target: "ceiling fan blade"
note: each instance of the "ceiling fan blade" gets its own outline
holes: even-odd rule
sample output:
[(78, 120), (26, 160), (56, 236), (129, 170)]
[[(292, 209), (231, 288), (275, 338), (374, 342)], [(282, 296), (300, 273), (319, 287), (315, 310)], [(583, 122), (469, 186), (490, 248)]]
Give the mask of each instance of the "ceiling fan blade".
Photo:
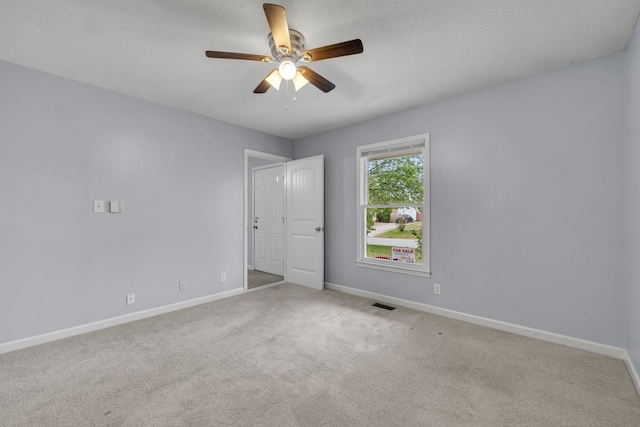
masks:
[(266, 93), (271, 86), (266, 80), (262, 80), (258, 86), (254, 89), (253, 93), (259, 94)]
[(326, 93), (327, 93), (334, 89), (335, 85), (320, 75), (309, 68), (305, 66), (299, 66), (298, 69), (304, 78), (319, 89)]
[(253, 93), (266, 93), (269, 88), (273, 87), (278, 91), (282, 78), (277, 68), (270, 72), (256, 88)]
[(230, 52), (210, 51), (206, 51), (205, 53), (207, 57), (212, 58), (230, 59), (247, 60), (265, 62), (270, 62), (273, 60), (270, 56), (246, 54)]
[(311, 62), (316, 61), (349, 55), (363, 53), (363, 45), (361, 39), (353, 39), (355, 40), (348, 41), (313, 49), (305, 51), (301, 53), (301, 59), (307, 62)]
[(271, 32), (276, 48), (280, 50), (283, 53), (289, 53), (291, 50), (291, 45), (288, 22), (287, 21), (286, 12), (284, 7), (274, 4), (264, 3), (263, 7)]

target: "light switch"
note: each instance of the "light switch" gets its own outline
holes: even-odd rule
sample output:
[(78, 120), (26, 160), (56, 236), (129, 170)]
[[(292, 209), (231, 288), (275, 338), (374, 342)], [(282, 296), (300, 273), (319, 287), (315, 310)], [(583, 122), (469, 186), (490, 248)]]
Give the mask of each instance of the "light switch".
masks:
[(104, 213), (105, 211), (105, 202), (100, 200), (94, 200), (93, 203), (93, 212), (96, 213)]
[(109, 206), (109, 211), (112, 213), (120, 213), (124, 212), (124, 202), (122, 201), (110, 201)]

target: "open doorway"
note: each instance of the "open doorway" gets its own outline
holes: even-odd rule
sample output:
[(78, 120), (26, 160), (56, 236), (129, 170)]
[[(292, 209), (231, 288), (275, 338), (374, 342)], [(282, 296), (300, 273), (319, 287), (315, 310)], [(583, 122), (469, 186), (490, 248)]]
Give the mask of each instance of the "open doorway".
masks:
[(249, 204), (253, 216), (248, 215), (248, 219), (252, 226), (249, 230), (254, 245), (249, 245), (248, 258), (248, 290), (276, 282), (284, 281), (285, 259), (284, 243), (285, 235), (285, 197), (284, 176), (285, 172), (283, 164), (270, 165), (253, 167), (252, 184), (249, 188)]
[(245, 227), (244, 252), (244, 286), (246, 291), (285, 282), (284, 257), (284, 163), (290, 159), (285, 157), (257, 151), (245, 149), (244, 158), (245, 173), (244, 177), (244, 223)]
[(319, 155), (293, 160), (281, 156), (245, 149), (244, 158), (244, 265), (245, 269), (244, 280), (245, 291), (258, 289), (283, 282), (266, 283), (259, 287), (249, 286), (249, 267), (248, 258), (250, 249), (253, 244), (254, 234), (255, 214), (249, 211), (250, 201), (249, 193), (253, 186), (250, 164), (252, 158), (272, 161), (273, 166), (284, 165), (284, 223), (284, 273), (283, 280), (320, 290), (324, 288), (324, 155)]

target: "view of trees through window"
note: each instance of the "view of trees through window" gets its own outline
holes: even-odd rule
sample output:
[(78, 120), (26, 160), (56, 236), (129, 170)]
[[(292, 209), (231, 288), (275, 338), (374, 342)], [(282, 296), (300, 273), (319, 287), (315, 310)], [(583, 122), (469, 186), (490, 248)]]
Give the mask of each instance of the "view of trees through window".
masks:
[(406, 252), (405, 262), (413, 262), (417, 264), (422, 264), (422, 212), (424, 200), (424, 158), (422, 153), (402, 156), (373, 159), (367, 160), (366, 242), (366, 258), (397, 260), (398, 256)]

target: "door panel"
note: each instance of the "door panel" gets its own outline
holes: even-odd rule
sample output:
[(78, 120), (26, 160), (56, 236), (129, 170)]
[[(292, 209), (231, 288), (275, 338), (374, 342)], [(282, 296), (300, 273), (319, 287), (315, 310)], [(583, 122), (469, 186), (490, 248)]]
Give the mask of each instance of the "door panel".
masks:
[(324, 289), (324, 156), (316, 156), (292, 161), (286, 163), (287, 225), (287, 281), (317, 289)]
[(254, 260), (254, 268), (257, 270), (284, 276), (284, 166), (280, 166), (264, 169), (256, 169), (254, 173)]

